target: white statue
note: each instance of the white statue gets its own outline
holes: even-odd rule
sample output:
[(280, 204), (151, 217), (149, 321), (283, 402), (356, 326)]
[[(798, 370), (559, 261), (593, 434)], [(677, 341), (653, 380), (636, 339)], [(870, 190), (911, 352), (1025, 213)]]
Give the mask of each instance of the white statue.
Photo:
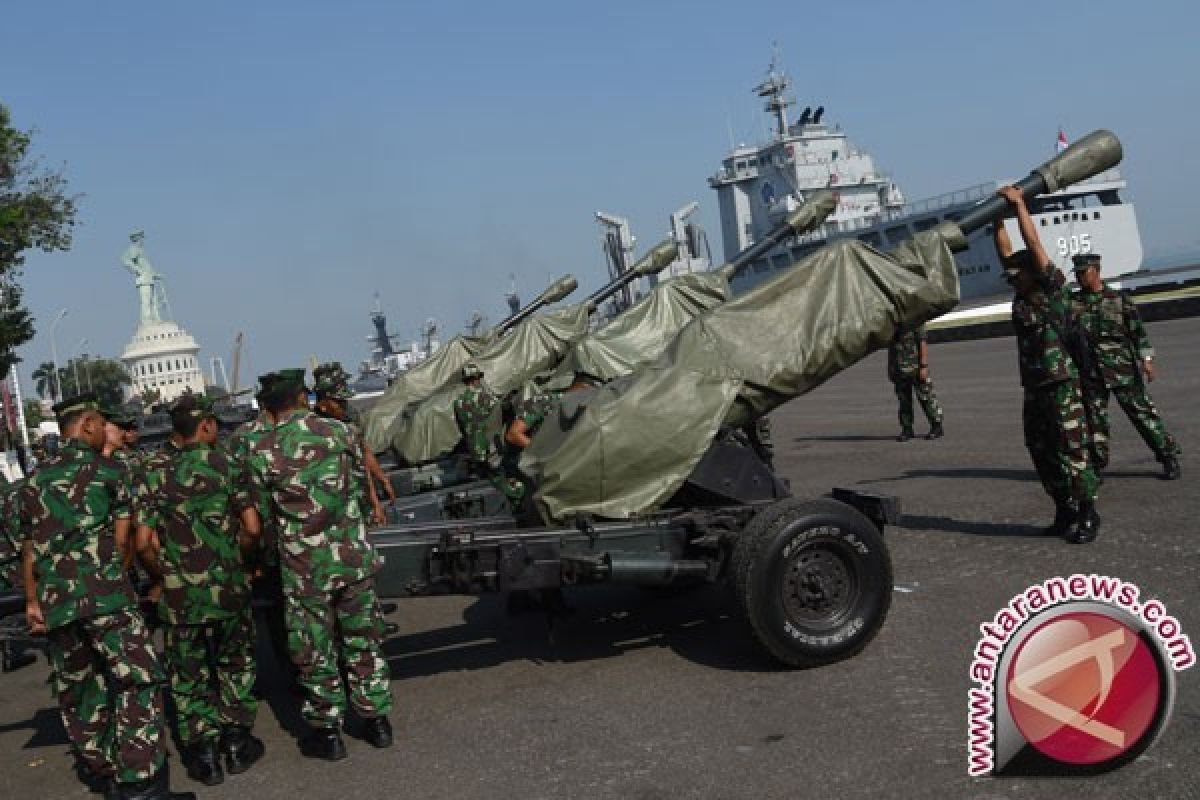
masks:
[(143, 245), (145, 232), (138, 230), (130, 235), (131, 244), (123, 254), (122, 261), (126, 269), (134, 275), (140, 302), (140, 324), (161, 322), (164, 318), (160, 299), (162, 275), (156, 271), (146, 254)]

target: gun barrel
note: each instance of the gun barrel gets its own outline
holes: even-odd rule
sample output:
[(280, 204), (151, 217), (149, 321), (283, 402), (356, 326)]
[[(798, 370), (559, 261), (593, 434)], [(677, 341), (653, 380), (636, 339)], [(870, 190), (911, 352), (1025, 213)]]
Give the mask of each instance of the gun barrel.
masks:
[(500, 335), (510, 330), (543, 308), (566, 297), (578, 287), (578, 281), (571, 275), (566, 275), (550, 286), (537, 298), (514, 314), (499, 323), (494, 330), (495, 334)]
[[(1119, 164), (1122, 157), (1122, 145), (1114, 134), (1106, 130), (1097, 130), (1080, 139), (1054, 158), (1034, 170), (1015, 185), (1027, 200), (1042, 193), (1053, 192), (1098, 174)], [(1009, 210), (1007, 200), (997, 195), (979, 203), (957, 220), (957, 225), (965, 236), (1005, 216)]]
[(760, 257), (774, 248), (777, 244), (788, 236), (806, 233), (816, 228), (832, 213), (836, 206), (836, 199), (834, 193), (828, 190), (822, 189), (810, 195), (806, 202), (759, 241), (739, 253), (725, 265), (720, 268), (727, 280), (731, 280), (739, 273)]
[(656, 274), (664, 269), (678, 257), (679, 245), (674, 239), (668, 238), (655, 246), (641, 259), (619, 276), (588, 297), (587, 302), (590, 311), (594, 311), (599, 305), (638, 278)]

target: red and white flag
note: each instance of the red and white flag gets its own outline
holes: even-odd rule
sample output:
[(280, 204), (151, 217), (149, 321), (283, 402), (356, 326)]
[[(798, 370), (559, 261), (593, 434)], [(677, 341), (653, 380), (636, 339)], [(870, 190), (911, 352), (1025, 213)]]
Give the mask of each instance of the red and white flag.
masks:
[(1056, 144), (1056, 153), (1060, 153), (1067, 149), (1069, 144), (1066, 135), (1062, 129), (1060, 128), (1058, 132)]

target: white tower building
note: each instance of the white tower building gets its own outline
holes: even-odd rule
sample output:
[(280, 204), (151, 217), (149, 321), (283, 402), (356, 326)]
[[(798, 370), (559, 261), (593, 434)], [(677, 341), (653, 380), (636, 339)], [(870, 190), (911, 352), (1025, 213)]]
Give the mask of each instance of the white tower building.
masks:
[(154, 269), (143, 248), (144, 233), (137, 231), (130, 236), (131, 244), (123, 256), (123, 265), (134, 275), (140, 303), (139, 323), (132, 339), (120, 357), (132, 379), (132, 391), (137, 396), (148, 390), (157, 391), (162, 402), (169, 402), (188, 390), (202, 394), (206, 386), (197, 359), (199, 347), (194, 338), (170, 318), (162, 276)]

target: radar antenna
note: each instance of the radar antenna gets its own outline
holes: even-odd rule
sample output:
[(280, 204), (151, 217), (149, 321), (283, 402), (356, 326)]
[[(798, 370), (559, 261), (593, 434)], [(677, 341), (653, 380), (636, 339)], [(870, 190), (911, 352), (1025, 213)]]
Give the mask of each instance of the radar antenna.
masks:
[(784, 138), (788, 132), (787, 108), (795, 104), (795, 100), (786, 93), (791, 82), (779, 67), (780, 55), (777, 41), (773, 47), (773, 54), (767, 73), (767, 79), (754, 88), (754, 92), (759, 96), (767, 99), (765, 110), (775, 115), (779, 139)]
[(510, 273), (510, 290), (506, 293), (505, 298), (510, 310), (510, 316), (515, 314), (521, 309), (521, 303), (517, 292), (515, 274)]

